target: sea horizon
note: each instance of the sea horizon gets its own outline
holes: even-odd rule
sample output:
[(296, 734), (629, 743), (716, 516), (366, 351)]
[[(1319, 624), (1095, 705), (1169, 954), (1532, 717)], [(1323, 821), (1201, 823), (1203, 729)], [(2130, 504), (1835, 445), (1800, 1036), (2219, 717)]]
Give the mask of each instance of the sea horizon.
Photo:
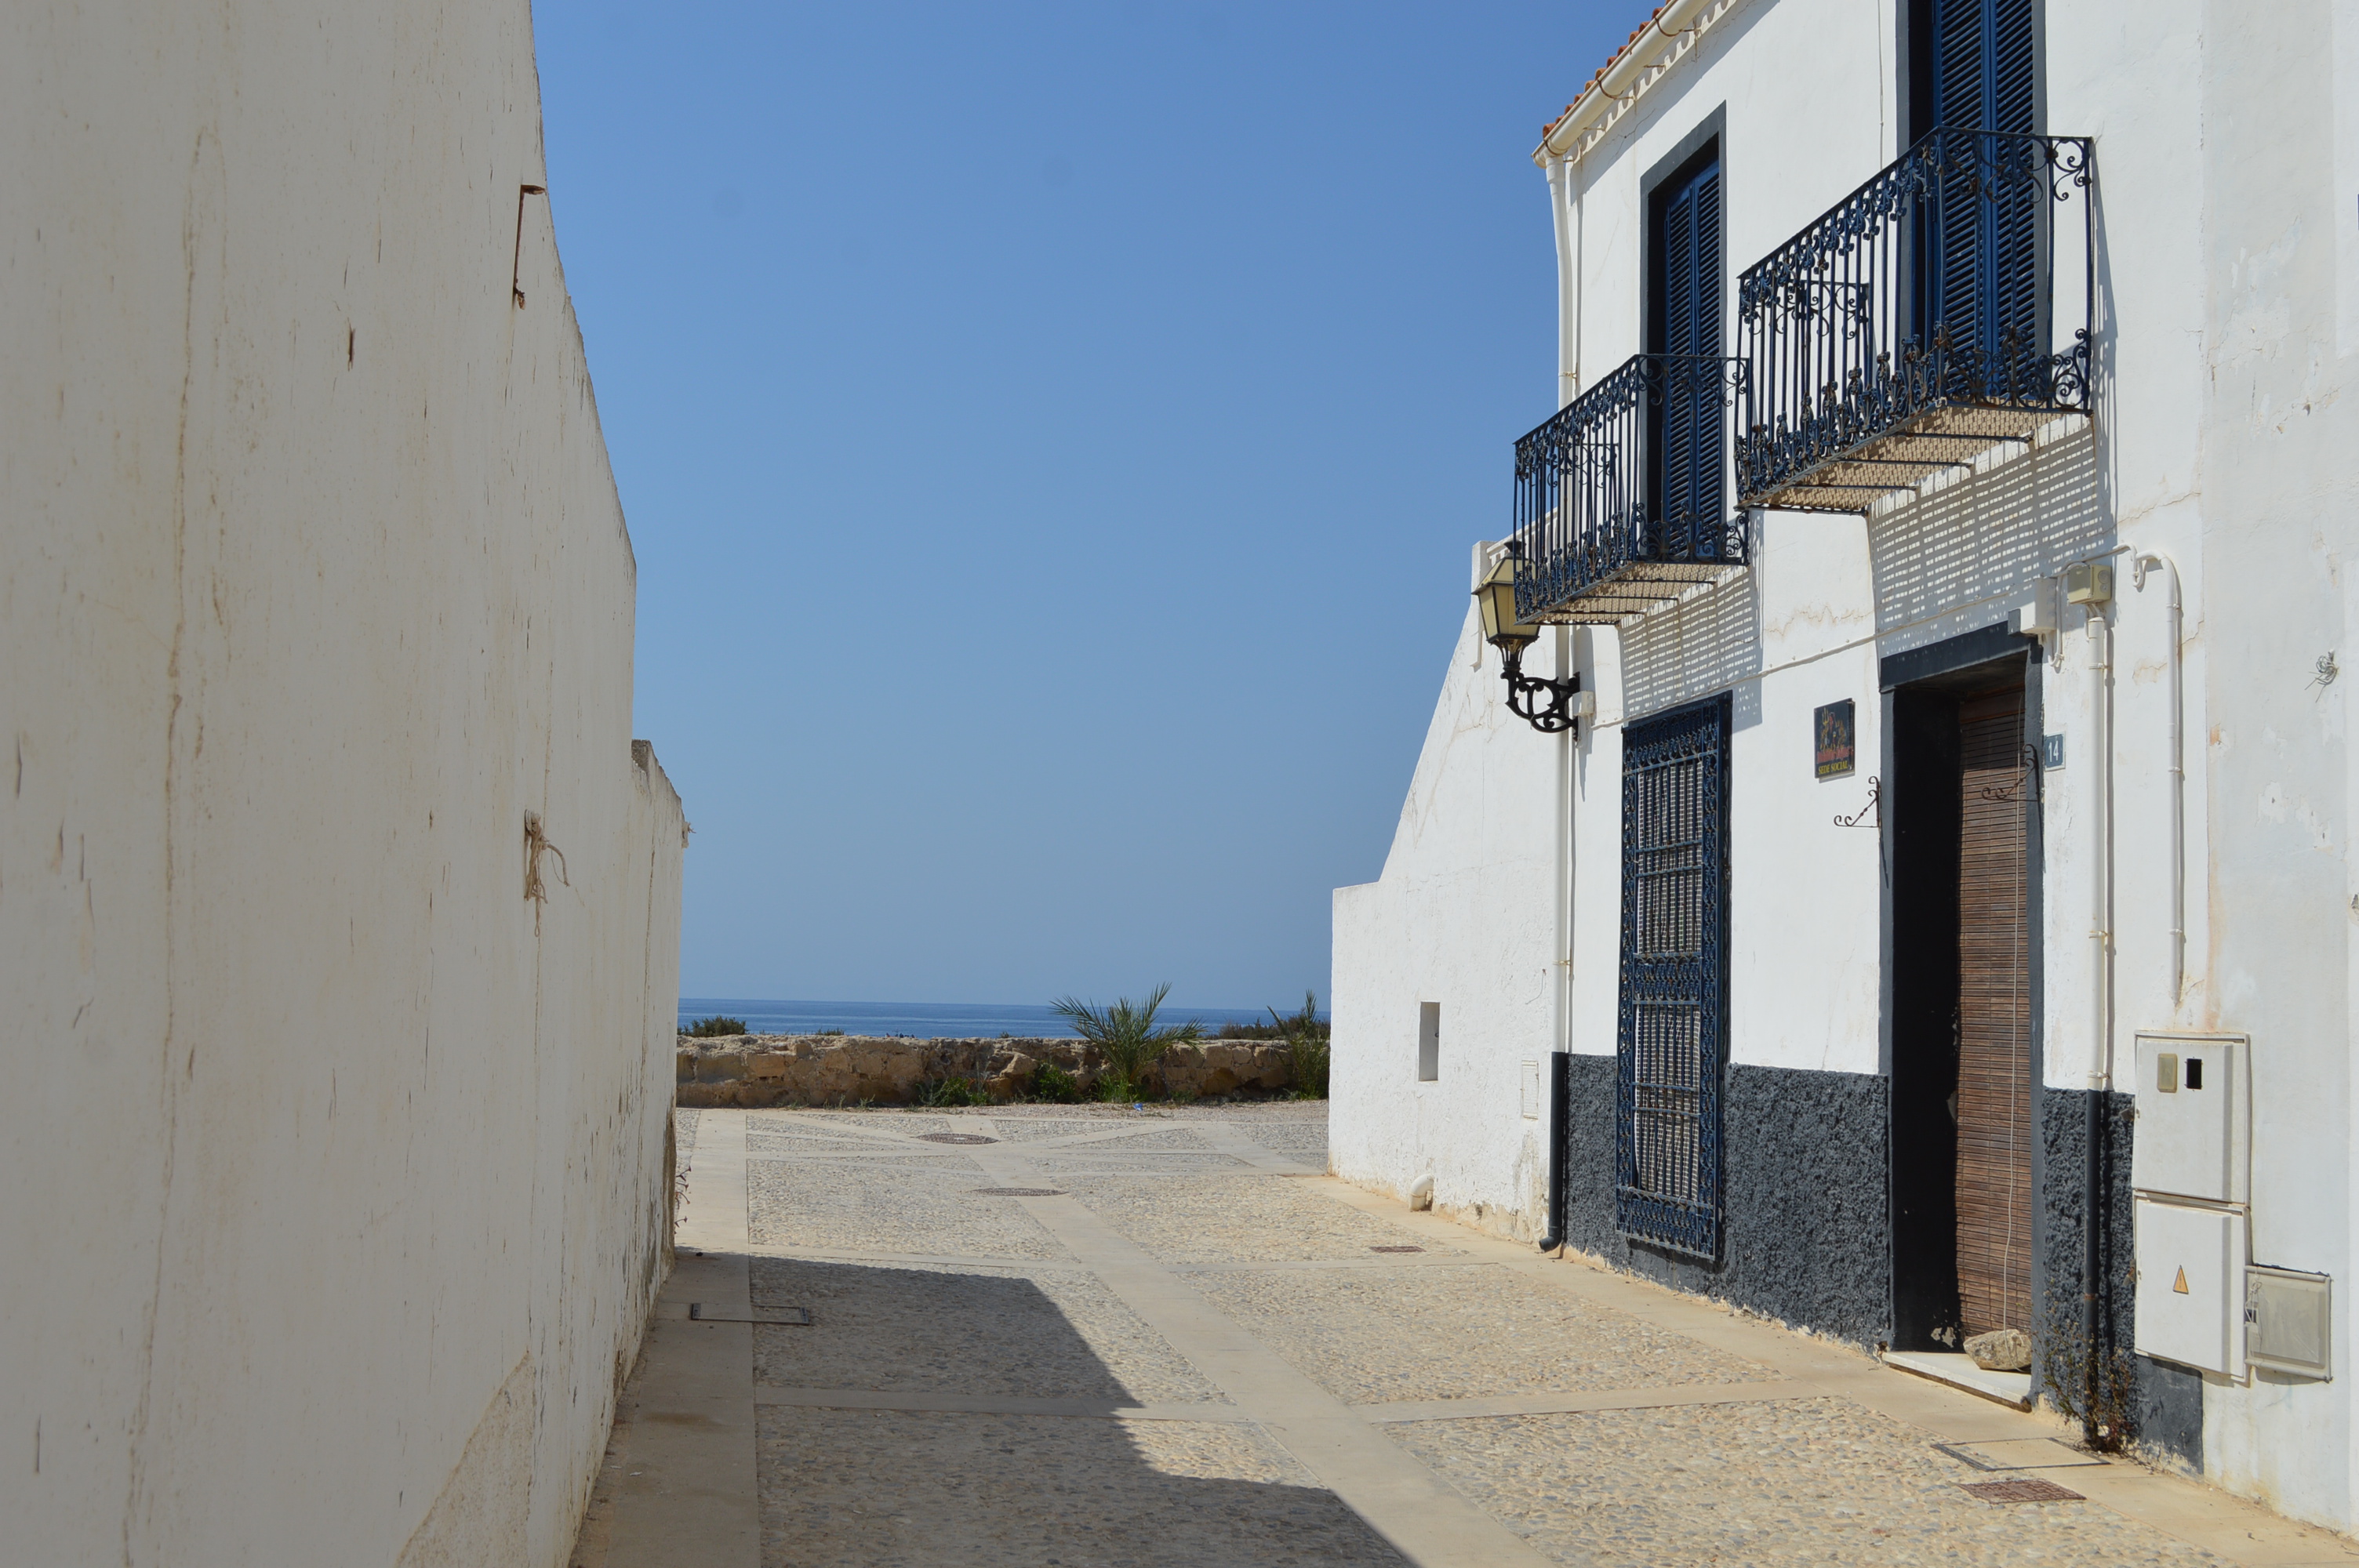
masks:
[[(681, 996), (679, 1001), (679, 1025), (683, 1029), (704, 1018), (722, 1016), (743, 1020), (755, 1033), (807, 1034), (839, 1029), (849, 1034), (920, 1038), (1073, 1037), (1074, 1030), (1047, 1004), (935, 1003), (808, 1000)], [(1257, 1008), (1202, 1007), (1164, 1003), (1158, 1021), (1177, 1023), (1195, 1020), (1212, 1033), (1226, 1023), (1267, 1023), (1269, 1011)]]

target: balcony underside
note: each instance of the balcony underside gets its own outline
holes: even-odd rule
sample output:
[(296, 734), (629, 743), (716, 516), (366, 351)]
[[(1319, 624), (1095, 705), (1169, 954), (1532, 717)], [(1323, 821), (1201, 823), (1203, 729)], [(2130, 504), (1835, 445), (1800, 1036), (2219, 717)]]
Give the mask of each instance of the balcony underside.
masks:
[(1744, 499), (1745, 506), (1792, 510), (1862, 513), (1888, 494), (1912, 490), (1943, 470), (1971, 465), (1995, 446), (2028, 443), (2034, 432), (2059, 416), (2079, 411), (2069, 407), (1959, 402), (1926, 409), (1897, 426), (1799, 470), (1790, 478)]
[(1717, 582), (1745, 569), (1743, 563), (1715, 560), (1674, 562), (1632, 561), (1603, 576), (1564, 602), (1539, 612), (1535, 618), (1539, 623), (1613, 625), (1666, 606), (1704, 585)]

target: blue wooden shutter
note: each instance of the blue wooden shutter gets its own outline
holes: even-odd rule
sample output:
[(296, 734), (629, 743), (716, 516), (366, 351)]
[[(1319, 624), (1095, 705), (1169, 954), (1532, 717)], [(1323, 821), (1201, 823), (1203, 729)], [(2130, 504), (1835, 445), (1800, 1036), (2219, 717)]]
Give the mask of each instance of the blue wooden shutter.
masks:
[(1944, 146), (1940, 194), (1940, 253), (1936, 261), (1934, 323), (1946, 330), (1955, 356), (1956, 391), (1973, 395), (2022, 395), (2035, 390), (2021, 384), (2025, 375), (2044, 375), (2045, 341), (2039, 308), (2038, 242), (2040, 195), (2030, 182), (1992, 177), (2005, 162), (2037, 156), (2030, 145), (2003, 139), (2037, 131), (2037, 0), (1932, 0), (1936, 56), (1933, 75), (1936, 124), (1953, 132), (1999, 133), (2003, 135), (1951, 136)]
[(1700, 1257), (1717, 1258), (1722, 1232), (1723, 1152), (1722, 1095), (1726, 1032), (1728, 697), (1724, 696), (1625, 727), (1624, 743), (1621, 967), (1618, 1023), (1616, 1194), (1617, 1229), (1635, 1238)]
[(1716, 158), (1686, 177), (1663, 202), (1661, 236), (1664, 384), (1662, 420), (1662, 549), (1681, 559), (1716, 553), (1723, 491), (1723, 406), (1721, 374), (1695, 362), (1723, 355), (1723, 232), (1721, 173)]

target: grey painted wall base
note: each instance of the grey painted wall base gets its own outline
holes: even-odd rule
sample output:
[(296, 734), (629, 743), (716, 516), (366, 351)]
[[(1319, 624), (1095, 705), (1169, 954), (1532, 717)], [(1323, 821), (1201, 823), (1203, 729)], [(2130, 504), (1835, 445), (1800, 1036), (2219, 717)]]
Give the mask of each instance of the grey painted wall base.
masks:
[[(2120, 1419), (2131, 1441), (2176, 1456), (2200, 1470), (2202, 1464), (2202, 1373), (2135, 1353), (2134, 1215), (2130, 1180), (2134, 1098), (2104, 1093), (2103, 1271), (2106, 1309), (2098, 1325), (2099, 1419)], [(2082, 1401), (2082, 1346), (2086, 1337), (2081, 1316), (2084, 1266), (2085, 1117), (2091, 1092), (2049, 1089), (2042, 1096), (2041, 1276), (2042, 1316), (2034, 1385), (2056, 1405), (2078, 1413)]]
[(1734, 1065), (1726, 1071), (1723, 1108), (1725, 1231), (1722, 1257), (1710, 1263), (1630, 1240), (1614, 1230), (1614, 1057), (1573, 1055), (1567, 1060), (1566, 1241), (1645, 1277), (1869, 1346), (1889, 1337), (1889, 1275), (1886, 1135), (1888, 1112), (1886, 1079), (1875, 1076)]

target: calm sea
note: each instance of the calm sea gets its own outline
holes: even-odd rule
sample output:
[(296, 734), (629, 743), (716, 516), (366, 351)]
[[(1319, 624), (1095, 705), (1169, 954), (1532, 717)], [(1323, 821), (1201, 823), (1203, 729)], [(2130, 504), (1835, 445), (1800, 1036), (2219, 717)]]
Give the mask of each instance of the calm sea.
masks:
[[(682, 1027), (717, 1014), (744, 1020), (756, 1033), (790, 1034), (840, 1029), (850, 1034), (936, 1037), (1065, 1037), (1073, 1033), (1067, 1022), (1045, 1005), (849, 1002), (681, 997), (679, 1020)], [(1212, 1032), (1227, 1022), (1268, 1022), (1268, 1013), (1256, 1009), (1184, 1007), (1168, 1003), (1158, 1011), (1158, 1022), (1180, 1022), (1193, 1018)]]

